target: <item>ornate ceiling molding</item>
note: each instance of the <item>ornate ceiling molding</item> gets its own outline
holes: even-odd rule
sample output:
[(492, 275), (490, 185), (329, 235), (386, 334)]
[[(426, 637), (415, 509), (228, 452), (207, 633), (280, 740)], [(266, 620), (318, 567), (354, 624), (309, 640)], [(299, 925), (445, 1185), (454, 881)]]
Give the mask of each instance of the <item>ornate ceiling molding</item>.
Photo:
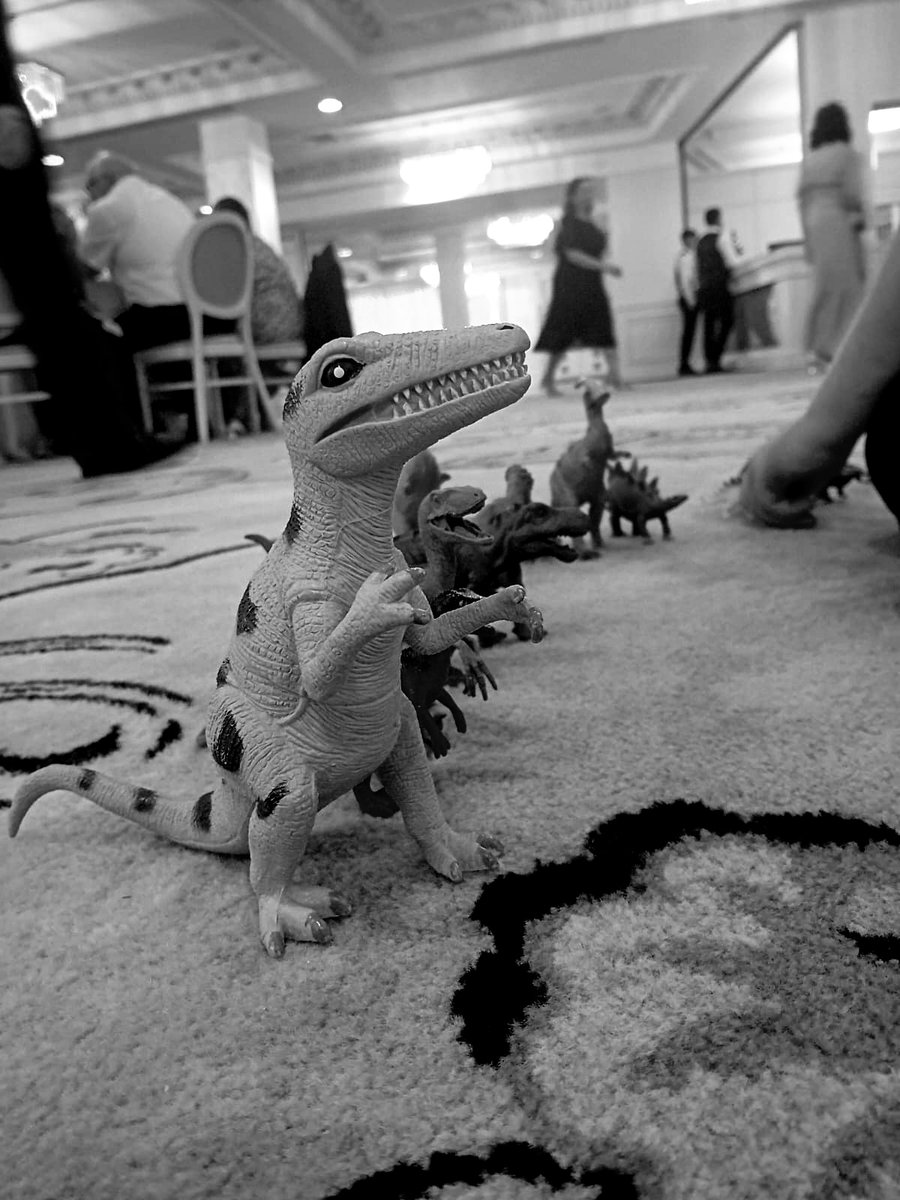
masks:
[(309, 87), (314, 78), (309, 71), (290, 67), (286, 61), (264, 47), (246, 47), (190, 60), (167, 67), (68, 88), (62, 114), (52, 123), (51, 134), (58, 141), (155, 120), (179, 116)]
[[(595, 111), (563, 120), (530, 121), (522, 129), (505, 131), (501, 141), (489, 142), (489, 149), (497, 166), (503, 161), (515, 161), (535, 154), (560, 153), (560, 148), (575, 143), (591, 142), (601, 151), (612, 142), (620, 142), (624, 134), (632, 141), (641, 141), (653, 132), (641, 110), (646, 108), (651, 93), (668, 95), (672, 84), (665, 80), (661, 88), (651, 83), (642, 90), (640, 102), (625, 112), (606, 111), (601, 121)], [(314, 150), (315, 158), (306, 157), (304, 164), (276, 171), (277, 186), (287, 188), (305, 183), (316, 187), (335, 185), (344, 180), (380, 179), (397, 176), (400, 156), (395, 152), (381, 150), (363, 151), (348, 154), (330, 153), (317, 145)], [(443, 140), (428, 140), (408, 149), (408, 155), (437, 153), (458, 147), (458, 143), (449, 144)]]

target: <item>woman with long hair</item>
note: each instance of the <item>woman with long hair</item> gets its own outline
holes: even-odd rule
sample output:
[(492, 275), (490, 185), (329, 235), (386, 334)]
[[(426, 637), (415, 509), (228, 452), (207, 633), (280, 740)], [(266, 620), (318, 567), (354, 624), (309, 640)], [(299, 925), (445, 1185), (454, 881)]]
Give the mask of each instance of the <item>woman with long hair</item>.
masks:
[(861, 234), (865, 224), (860, 158), (853, 148), (850, 125), (845, 108), (840, 103), (828, 103), (819, 108), (814, 117), (808, 152), (803, 161), (797, 191), (797, 197), (807, 256), (812, 268), (812, 291), (806, 319), (805, 342), (811, 370), (823, 369), (831, 360), (861, 300), (865, 281), (864, 258)]
[(602, 351), (608, 366), (608, 380), (615, 388), (624, 386), (621, 376), (611, 307), (604, 283), (604, 275), (621, 276), (621, 268), (608, 260), (607, 253), (608, 241), (605, 232), (594, 223), (592, 216), (596, 195), (595, 181), (588, 177), (577, 177), (567, 186), (562, 217), (558, 225), (555, 242), (557, 261), (550, 304), (535, 350), (547, 352), (549, 357), (541, 386), (549, 396), (558, 396), (554, 376), (558, 364), (568, 348), (578, 345)]

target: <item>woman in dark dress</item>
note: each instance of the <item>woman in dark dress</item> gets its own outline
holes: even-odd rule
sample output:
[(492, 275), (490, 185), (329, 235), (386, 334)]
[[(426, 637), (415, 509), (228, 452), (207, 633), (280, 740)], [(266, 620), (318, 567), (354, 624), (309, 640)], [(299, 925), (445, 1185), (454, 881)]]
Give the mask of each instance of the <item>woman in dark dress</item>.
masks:
[(607, 361), (609, 382), (616, 387), (624, 386), (620, 373), (618, 354), (611, 310), (603, 279), (603, 275), (621, 276), (621, 269), (607, 260), (607, 239), (605, 233), (593, 223), (592, 214), (595, 198), (595, 185), (592, 179), (579, 176), (567, 186), (562, 219), (558, 226), (555, 242), (557, 261), (550, 305), (535, 350), (547, 352), (550, 357), (540, 386), (550, 396), (559, 395), (554, 382), (555, 370), (566, 350), (575, 345), (602, 350)]

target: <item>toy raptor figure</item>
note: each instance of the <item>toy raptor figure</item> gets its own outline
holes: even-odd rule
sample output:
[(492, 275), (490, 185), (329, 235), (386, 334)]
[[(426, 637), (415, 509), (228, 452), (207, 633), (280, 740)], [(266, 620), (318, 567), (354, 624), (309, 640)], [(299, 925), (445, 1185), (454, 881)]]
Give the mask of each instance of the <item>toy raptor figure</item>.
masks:
[(401, 646), (432, 654), (492, 620), (532, 621), (523, 586), (513, 586), (435, 619), (418, 584), (424, 572), (408, 567), (392, 543), (391, 505), (402, 464), (438, 440), (520, 399), (531, 383), (523, 361), (529, 338), (515, 325), (501, 324), (463, 330), (384, 336), (372, 333), (332, 341), (315, 352), (294, 381), (284, 407), (285, 436), (293, 473), (293, 504), (284, 530), (254, 574), (238, 606), (235, 630), (209, 707), (207, 729), (220, 783), (191, 802), (119, 782), (92, 770), (56, 764), (40, 769), (20, 784), (10, 812), (10, 833), (14, 836), (31, 805), (47, 791), (66, 788), (185, 846), (250, 856), (250, 881), (257, 900), (259, 935), (269, 956), (282, 957), (286, 939), (325, 943), (332, 937), (324, 919), (349, 915), (349, 903), (325, 887), (302, 887), (293, 882), (318, 811), (376, 770), (427, 861), (437, 873), (458, 882), (465, 872), (495, 868), (502, 848), (497, 839), (453, 831), (440, 810), (413, 708), (399, 687)]

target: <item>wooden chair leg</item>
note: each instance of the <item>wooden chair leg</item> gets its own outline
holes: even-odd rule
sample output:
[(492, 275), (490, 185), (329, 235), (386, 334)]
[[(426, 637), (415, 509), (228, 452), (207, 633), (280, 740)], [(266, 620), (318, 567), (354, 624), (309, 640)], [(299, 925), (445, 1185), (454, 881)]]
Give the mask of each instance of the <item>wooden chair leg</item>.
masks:
[(205, 444), (210, 440), (206, 377), (206, 367), (201, 345), (195, 345), (193, 355), (193, 387), (195, 407), (195, 415), (198, 443)]
[(218, 368), (218, 360), (210, 359), (206, 366), (208, 373), (208, 407), (210, 426), (214, 437), (221, 438), (225, 437), (227, 432), (222, 403), (222, 387), (223, 383)]
[(137, 387), (141, 410), (144, 432), (151, 435), (153, 428), (152, 407), (150, 393), (150, 388), (145, 365), (136, 357), (135, 364)]
[(244, 363), (246, 375), (252, 379), (256, 392), (256, 397), (249, 396), (249, 407), (250, 427), (252, 432), (259, 433), (261, 426), (261, 417), (269, 429), (275, 427), (271, 420), (269, 408), (271, 397), (268, 387), (262, 373), (253, 345), (250, 330), (249, 321), (245, 318), (241, 326), (241, 334), (245, 348)]

